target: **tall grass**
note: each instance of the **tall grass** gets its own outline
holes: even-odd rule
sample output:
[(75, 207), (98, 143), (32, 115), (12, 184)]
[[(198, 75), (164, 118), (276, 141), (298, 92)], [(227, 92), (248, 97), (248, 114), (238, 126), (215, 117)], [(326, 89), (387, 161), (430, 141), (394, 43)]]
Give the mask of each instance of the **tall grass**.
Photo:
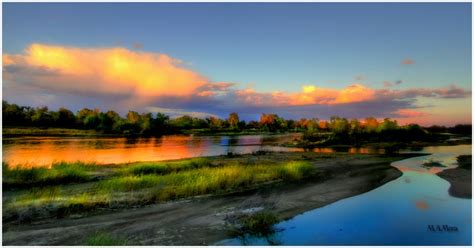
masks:
[[(267, 182), (276, 181), (290, 181), (301, 180), (314, 176), (318, 173), (308, 161), (298, 161), (275, 164), (262, 164), (258, 165), (238, 164), (223, 165), (219, 167), (211, 167), (208, 160), (194, 160), (193, 163), (176, 163), (166, 167), (171, 169), (168, 174), (152, 173), (143, 173), (144, 164), (138, 165), (125, 173), (119, 173), (112, 177), (102, 179), (79, 191), (71, 191), (65, 186), (37, 188), (16, 196), (8, 201), (4, 201), (4, 207), (8, 216), (18, 217), (18, 213), (35, 212), (42, 207), (48, 207), (49, 215), (66, 215), (70, 213), (90, 210), (97, 206), (127, 206), (153, 203), (206, 194), (225, 193), (245, 190)], [(22, 170), (18, 169), (7, 169), (10, 180), (26, 180), (30, 182), (44, 182), (60, 178), (64, 180), (69, 179), (83, 180), (87, 178), (88, 165), (79, 164), (67, 169), (60, 165), (55, 165), (48, 174), (41, 169)], [(139, 167), (141, 172), (135, 173)], [(145, 172), (151, 172), (147, 168)]]
[(3, 185), (6, 187), (19, 187), (36, 186), (55, 185), (88, 181), (92, 178), (89, 172), (98, 167), (93, 163), (85, 163), (81, 162), (69, 163), (61, 162), (52, 164), (51, 168), (37, 167), (9, 167), (7, 163), (3, 162), (2, 165), (2, 175)]
[(123, 169), (123, 173), (126, 174), (138, 175), (157, 174), (162, 175), (185, 170), (197, 169), (198, 168), (209, 167), (213, 166), (209, 158), (192, 158), (190, 159), (177, 161), (157, 162), (143, 162), (135, 163), (128, 165)]
[[(299, 180), (314, 175), (315, 170), (313, 166), (307, 162), (297, 161), (284, 164), (270, 165), (232, 165), (214, 168), (206, 167), (163, 175), (150, 174), (137, 176), (131, 175), (103, 180), (97, 184), (97, 191), (110, 193), (135, 191), (148, 188), (154, 190), (154, 197), (160, 200), (167, 200), (170, 198), (179, 198), (211, 193), (217, 193), (221, 191), (233, 191), (239, 189), (244, 189), (253, 185), (276, 180)], [(175, 195), (169, 195), (171, 191)]]

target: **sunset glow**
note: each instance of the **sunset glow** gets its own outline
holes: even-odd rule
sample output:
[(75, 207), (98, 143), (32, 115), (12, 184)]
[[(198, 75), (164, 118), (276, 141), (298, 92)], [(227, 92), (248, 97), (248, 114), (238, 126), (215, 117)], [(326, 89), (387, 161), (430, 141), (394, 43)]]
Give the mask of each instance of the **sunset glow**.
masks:
[[(313, 118), (328, 119), (333, 115), (360, 119), (368, 116), (398, 119), (400, 123), (418, 122), (427, 125), (435, 124), (452, 125), (459, 122), (470, 122), (471, 89), (470, 73), (461, 73), (459, 68), (471, 68), (466, 61), (469, 53), (462, 52), (456, 59), (457, 67), (450, 62), (435, 62), (424, 58), (436, 52), (406, 54), (404, 50), (396, 51), (392, 54), (384, 54), (383, 60), (371, 61), (364, 59), (340, 66), (328, 57), (334, 55), (334, 59), (341, 61), (352, 58), (351, 54), (339, 53), (337, 49), (326, 55), (325, 59), (300, 54), (293, 60), (282, 60), (276, 64), (263, 60), (263, 53), (250, 47), (223, 50), (219, 47), (225, 43), (210, 39), (200, 40), (204, 50), (192, 46), (191, 40), (203, 38), (179, 33), (185, 43), (177, 42), (160, 47), (160, 39), (164, 41), (166, 36), (148, 41), (149, 46), (135, 40), (128, 45), (116, 45), (112, 41), (82, 45), (85, 38), (72, 41), (41, 42), (44, 38), (26, 40), (15, 46), (7, 39), (2, 59), (3, 63), (4, 97), (8, 100), (34, 106), (46, 105), (58, 108), (62, 103), (75, 110), (81, 107), (81, 102), (91, 103), (90, 108), (109, 108), (118, 111), (154, 109), (168, 109), (172, 112), (198, 112), (223, 117), (234, 111), (240, 111), (242, 119), (255, 120), (261, 112), (274, 112), (286, 118)], [(280, 47), (274, 53), (289, 51), (300, 51), (298, 46)], [(319, 38), (310, 36), (315, 42), (305, 52), (329, 44), (316, 42)], [(16, 25), (6, 16), (7, 29)], [(338, 49), (353, 47), (350, 43), (342, 43)], [(311, 22), (318, 30), (327, 31), (327, 28)], [(138, 32), (130, 26), (123, 26), (131, 33)], [(17, 96), (25, 94), (32, 95), (27, 100)], [(372, 56), (380, 57), (382, 53), (374, 51)], [(457, 47), (464, 45), (463, 40), (450, 41), (460, 43)], [(456, 113), (446, 110), (451, 104)], [(458, 54), (453, 45), (451, 54)], [(297, 34), (302, 37), (308, 36), (304, 32)], [(426, 29), (430, 31), (438, 34), (439, 30)], [(137, 33), (134, 37), (148, 37)], [(102, 28), (114, 33), (113, 28)], [(371, 47), (377, 47), (378, 43), (372, 42)], [(261, 17), (252, 16), (257, 22)], [(220, 54), (215, 53), (212, 49), (218, 49)], [(225, 56), (230, 51), (234, 56)], [(245, 60), (235, 64), (242, 59), (245, 53)], [(319, 19), (316, 14), (310, 18)], [(451, 28), (443, 32), (453, 32)], [(282, 21), (275, 18), (274, 23)], [(211, 31), (204, 30), (209, 36)], [(334, 24), (333, 30), (339, 28)], [(429, 51), (440, 51), (434, 48)]]

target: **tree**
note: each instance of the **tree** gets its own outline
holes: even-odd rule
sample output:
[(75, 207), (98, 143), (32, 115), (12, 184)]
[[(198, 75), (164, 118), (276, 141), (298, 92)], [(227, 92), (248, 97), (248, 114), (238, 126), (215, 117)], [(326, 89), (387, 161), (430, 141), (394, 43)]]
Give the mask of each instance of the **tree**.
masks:
[(364, 127), (365, 131), (369, 133), (376, 132), (378, 127), (379, 123), (376, 118), (372, 117), (366, 117), (364, 123)]
[(337, 117), (331, 117), (330, 124), (331, 131), (337, 134), (345, 134), (349, 133), (350, 128), (349, 123), (347, 120), (348, 119)]
[(169, 116), (166, 115), (158, 112), (157, 114), (156, 112), (156, 118), (152, 119), (152, 126), (151, 128), (153, 133), (156, 134), (162, 134), (166, 133), (168, 128)]
[(214, 116), (209, 116), (211, 117), (206, 118), (208, 125), (212, 130), (217, 130), (222, 128), (223, 124), (222, 120)]
[(15, 104), (10, 104), (6, 101), (2, 101), (2, 110), (3, 124), (6, 126), (10, 125), (21, 126), (25, 121), (25, 117), (23, 113), (22, 108)]
[(54, 125), (54, 119), (52, 114), (48, 111), (48, 107), (39, 107), (38, 109), (37, 107), (32, 117), (32, 122), (35, 126), (44, 127), (50, 127)]
[(230, 113), (228, 119), (229, 124), (231, 129), (239, 129), (239, 117), (237, 113), (233, 112), (234, 113)]
[(58, 115), (57, 126), (61, 127), (70, 128), (74, 127), (75, 125), (76, 119), (72, 111), (69, 110), (65, 108), (61, 107), (58, 111)]

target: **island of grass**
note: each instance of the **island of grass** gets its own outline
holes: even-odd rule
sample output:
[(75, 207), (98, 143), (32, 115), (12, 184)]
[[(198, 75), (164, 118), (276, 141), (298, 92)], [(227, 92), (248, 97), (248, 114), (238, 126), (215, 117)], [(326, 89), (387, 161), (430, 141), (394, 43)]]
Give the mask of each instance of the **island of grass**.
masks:
[(263, 153), (186, 159), (170, 161), (101, 165), (81, 163), (56, 163), (49, 168), (26, 168), (3, 165), (3, 244), (20, 245), (79, 245), (108, 243), (111, 236), (115, 237), (130, 245), (189, 245), (208, 244), (237, 235), (266, 233), (277, 220), (283, 220), (312, 209), (320, 207), (338, 200), (368, 191), (400, 176), (401, 172), (390, 166), (390, 162), (417, 155), (413, 154), (397, 155), (351, 155), (346, 153), (320, 154), (309, 152), (289, 153)]

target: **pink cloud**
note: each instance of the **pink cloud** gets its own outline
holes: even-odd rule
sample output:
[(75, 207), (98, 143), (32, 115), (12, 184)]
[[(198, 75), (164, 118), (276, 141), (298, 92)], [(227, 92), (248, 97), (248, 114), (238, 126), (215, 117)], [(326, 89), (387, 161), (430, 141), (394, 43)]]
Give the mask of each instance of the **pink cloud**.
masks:
[(427, 116), (428, 114), (424, 112), (418, 111), (411, 109), (398, 109), (400, 110), (393, 112), (398, 115), (402, 118), (409, 117), (407, 118), (422, 117)]

